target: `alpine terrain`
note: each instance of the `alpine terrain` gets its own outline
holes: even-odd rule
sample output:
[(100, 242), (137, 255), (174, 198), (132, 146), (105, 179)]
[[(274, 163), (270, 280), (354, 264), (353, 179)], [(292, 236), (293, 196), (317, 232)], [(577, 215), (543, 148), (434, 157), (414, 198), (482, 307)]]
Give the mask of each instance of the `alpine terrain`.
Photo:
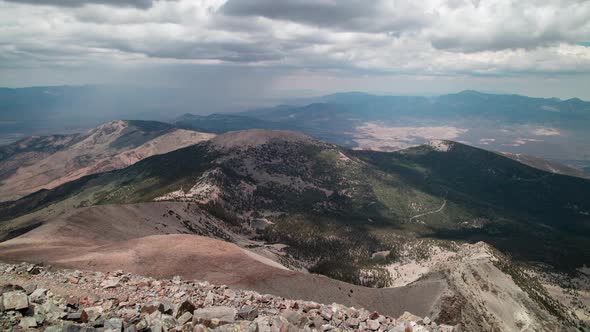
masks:
[[(385, 152), (347, 149), (294, 132), (257, 129), (225, 133), (193, 145), (145, 158), (123, 169), (89, 175), (0, 205), (0, 234), (5, 241), (0, 244), (0, 260), (12, 263), (25, 262), (49, 264), (61, 268), (109, 272), (119, 270), (159, 279), (179, 276), (298, 300), (332, 303), (375, 311), (390, 317), (399, 317), (407, 311), (441, 325), (468, 331), (549, 331), (588, 328), (589, 310), (588, 271), (585, 265), (589, 260), (590, 180), (543, 171), (502, 155), (452, 141), (431, 139), (427, 144), (393, 152)], [(332, 328), (361, 329), (341, 318)], [(404, 330), (435, 330), (439, 328), (404, 325)], [(137, 327), (137, 320), (129, 319), (124, 322)], [(373, 329), (366, 320), (363, 328)], [(381, 325), (374, 325), (375, 329), (387, 330)]]
[(50, 189), (83, 176), (123, 168), (152, 155), (164, 153), (211, 138), (214, 135), (176, 128), (168, 124), (152, 121), (112, 121), (81, 134), (34, 136), (0, 147), (0, 201), (16, 199), (41, 189)]

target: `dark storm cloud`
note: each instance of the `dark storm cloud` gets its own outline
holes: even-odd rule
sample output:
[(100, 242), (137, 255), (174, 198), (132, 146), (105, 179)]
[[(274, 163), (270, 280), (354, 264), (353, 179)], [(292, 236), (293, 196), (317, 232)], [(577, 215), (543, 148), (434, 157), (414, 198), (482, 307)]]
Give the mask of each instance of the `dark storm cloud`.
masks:
[[(349, 72), (358, 75), (369, 73), (440, 76), (520, 75), (524, 73), (557, 73), (590, 72), (590, 49), (578, 43), (587, 41), (590, 34), (590, 1), (561, 0), (432, 0), (421, 2), (409, 0), (227, 0), (37, 0), (0, 0), (0, 68), (41, 68), (59, 66), (79, 67), (103, 63), (124, 66), (172, 64), (227, 65), (231, 68), (242, 66), (299, 69), (304, 71)], [(84, 6), (87, 4), (102, 4), (106, 6)]]
[(487, 51), (499, 51), (509, 49), (515, 50), (518, 49), (532, 49), (544, 46), (554, 45), (567, 40), (569, 38), (557, 30), (550, 30), (536, 35), (531, 35), (527, 33), (522, 33), (514, 32), (510, 34), (499, 34), (495, 35), (489, 34), (487, 36), (481, 35), (458, 35), (436, 36), (432, 37), (430, 41), (432, 46), (437, 49), (469, 53)]
[(137, 44), (132, 41), (117, 39), (103, 39), (96, 42), (94, 46), (103, 48), (117, 50), (128, 53), (142, 54), (148, 57), (155, 58), (185, 60), (217, 60), (230, 63), (252, 63), (264, 61), (278, 60), (284, 57), (282, 52), (277, 45), (266, 43), (211, 42), (205, 41), (178, 41), (160, 40), (149, 45), (142, 43)]
[(220, 42), (214, 43), (184, 43), (176, 42), (168, 47), (159, 47), (147, 50), (137, 50), (148, 56), (158, 58), (165, 58), (183, 60), (202, 60), (213, 59), (226, 62), (241, 63), (251, 63), (265, 61), (278, 60), (283, 57), (280, 52), (268, 48), (261, 44), (244, 44), (224, 43)]
[(381, 0), (367, 1), (342, 0), (338, 1), (304, 0), (278, 1), (274, 0), (228, 0), (220, 9), (220, 13), (231, 16), (256, 16), (289, 21), (321, 27), (350, 31), (385, 32), (399, 31), (426, 25), (426, 15), (414, 11), (415, 7), (406, 3), (397, 2), (394, 12), (385, 12), (382, 7), (388, 4)]
[(89, 4), (101, 4), (122, 7), (134, 7), (144, 9), (150, 8), (156, 0), (4, 0), (9, 2), (29, 4), (36, 5), (48, 5), (64, 7), (80, 7)]

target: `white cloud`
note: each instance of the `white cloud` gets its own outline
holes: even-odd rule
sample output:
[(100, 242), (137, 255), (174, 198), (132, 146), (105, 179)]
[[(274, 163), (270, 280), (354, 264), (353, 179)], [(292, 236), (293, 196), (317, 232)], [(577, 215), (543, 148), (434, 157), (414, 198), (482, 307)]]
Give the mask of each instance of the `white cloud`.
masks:
[(550, 128), (538, 128), (531, 131), (533, 135), (540, 136), (557, 136), (561, 135), (560, 131), (556, 129)]
[(479, 140), (479, 143), (483, 145), (490, 145), (488, 144), (493, 143), (497, 140), (493, 138), (483, 138)]
[(416, 77), (443, 76), (501, 76), (510, 77), (534, 74), (563, 75), (590, 73), (590, 48), (577, 44), (590, 36), (590, 2), (569, 0), (479, 0), (426, 0), (417, 5), (416, 1), (371, 1), (295, 0), (278, 2), (273, 0), (186, 0), (170, 1), (146, 0), (126, 1), (123, 7), (120, 2), (105, 0), (84, 1), (85, 6), (73, 6), (71, 1), (43, 0), (43, 6), (32, 5), (33, 1), (15, 0), (8, 2), (0, 0), (0, 69), (33, 68), (52, 66), (76, 67), (103, 63), (120, 65), (177, 63), (182, 64), (229, 64), (318, 71), (346, 71), (360, 75), (364, 73), (396, 75), (412, 75)]

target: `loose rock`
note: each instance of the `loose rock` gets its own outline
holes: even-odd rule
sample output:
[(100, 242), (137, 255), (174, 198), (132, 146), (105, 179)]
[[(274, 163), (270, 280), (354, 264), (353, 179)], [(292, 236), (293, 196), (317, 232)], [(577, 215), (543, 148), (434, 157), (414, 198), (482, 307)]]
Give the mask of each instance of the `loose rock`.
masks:
[(29, 306), (28, 297), (24, 291), (13, 291), (4, 293), (2, 297), (4, 310), (21, 310), (28, 309)]
[[(42, 270), (38, 275), (19, 276), (31, 266), (26, 264), (14, 265), (0, 264), (0, 276), (6, 280), (25, 281), (22, 285), (10, 285), (0, 286), (0, 307), (8, 303), (6, 310), (0, 313), (0, 331), (43, 330), (51, 332), (139, 332), (250, 331), (254, 332), (279, 331), (392, 331), (397, 332), (454, 331), (454, 327), (438, 325), (429, 318), (422, 319), (406, 312), (399, 320), (362, 309), (348, 308), (339, 304), (326, 305), (307, 301), (295, 301), (269, 295), (262, 295), (251, 291), (232, 289), (203, 282), (190, 281), (177, 278), (173, 280), (156, 280), (118, 271), (104, 274), (99, 272), (59, 270)], [(69, 277), (76, 278), (78, 283), (69, 283), (55, 289), (47, 285), (62, 284)], [(23, 288), (30, 291), (29, 298)]]

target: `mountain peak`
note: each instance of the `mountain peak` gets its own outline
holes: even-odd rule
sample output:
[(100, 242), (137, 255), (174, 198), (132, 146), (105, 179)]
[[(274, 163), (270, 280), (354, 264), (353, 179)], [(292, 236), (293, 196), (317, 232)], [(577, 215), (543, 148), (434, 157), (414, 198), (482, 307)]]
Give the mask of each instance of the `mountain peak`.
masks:
[(445, 140), (435, 139), (427, 142), (427, 146), (431, 148), (436, 151), (443, 152), (448, 152), (452, 147), (454, 143), (455, 142)]
[(217, 148), (221, 150), (240, 149), (244, 149), (256, 146), (268, 144), (272, 142), (304, 142), (311, 143), (313, 139), (303, 134), (297, 132), (284, 130), (273, 130), (251, 129), (250, 130), (234, 131), (220, 135), (211, 140), (211, 143)]
[(467, 89), (469, 90), (464, 90), (457, 93), (455, 94), (460, 95), (464, 95), (481, 96), (486, 95), (486, 93), (483, 93), (475, 90), (471, 90)]

